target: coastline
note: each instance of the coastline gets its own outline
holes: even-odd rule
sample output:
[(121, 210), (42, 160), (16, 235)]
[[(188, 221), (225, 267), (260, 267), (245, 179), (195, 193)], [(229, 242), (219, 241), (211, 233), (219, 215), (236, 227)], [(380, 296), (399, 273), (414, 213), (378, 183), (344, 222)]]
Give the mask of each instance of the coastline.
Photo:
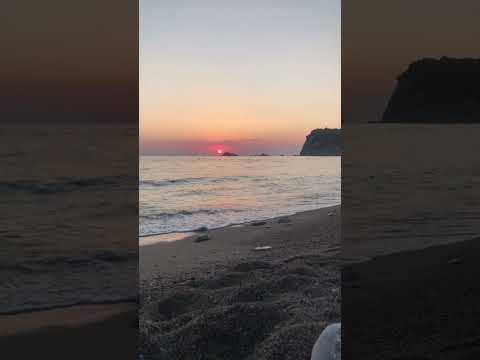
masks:
[[(158, 259), (174, 259), (176, 263), (182, 262), (179, 258), (184, 250), (196, 250), (195, 258), (204, 255), (218, 265), (222, 259), (217, 257), (213, 259), (208, 254), (213, 252), (220, 256), (224, 255), (228, 259), (228, 253), (232, 246), (236, 247), (234, 256), (240, 255), (240, 251), (247, 256), (252, 255), (252, 250), (255, 244), (265, 241), (270, 242), (269, 237), (280, 237), (291, 236), (297, 232), (302, 232), (302, 236), (310, 236), (307, 232), (301, 229), (303, 225), (308, 224), (318, 232), (322, 226), (322, 222), (329, 218), (328, 213), (334, 213), (335, 225), (339, 226), (341, 206), (340, 204), (312, 210), (303, 211), (289, 215), (263, 219), (211, 229), (205, 232), (180, 232), (147, 236), (151, 239), (151, 243), (139, 246), (139, 254), (140, 262), (139, 267), (140, 279), (147, 277), (153, 270), (169, 272), (167, 264)], [(207, 233), (211, 239), (216, 239), (216, 241), (201, 242), (202, 247), (196, 245), (195, 238)], [(165, 241), (164, 236), (176, 236), (180, 237), (174, 241)], [(192, 253), (184, 253), (187, 263), (191, 263)], [(320, 217), (318, 227), (311, 224)], [(266, 222), (261, 226), (251, 226), (258, 222)], [(340, 246), (340, 238), (333, 242)], [(226, 238), (230, 238), (231, 242), (221, 240)], [(281, 219), (288, 219), (283, 224)], [(279, 249), (272, 249), (274, 252)], [(176, 268), (175, 273), (180, 269)], [(312, 237), (318, 235), (314, 233)], [(322, 248), (317, 249), (321, 252)]]
[[(144, 357), (148, 359), (150, 354), (171, 359), (193, 359), (196, 354), (206, 354), (212, 357), (224, 358), (229, 354), (235, 353), (235, 359), (243, 359), (249, 356), (264, 358), (282, 353), (286, 354), (286, 359), (309, 359), (311, 350), (320, 332), (328, 323), (340, 321), (340, 263), (340, 230), (341, 206), (337, 205), (272, 219), (215, 229), (176, 241), (140, 246), (140, 342)], [(223, 337), (222, 344), (215, 344), (214, 333)], [(197, 238), (206, 234), (209, 240), (196, 242)], [(269, 247), (256, 251), (256, 247)]]
[[(158, 243), (162, 243), (183, 240), (187, 238), (192, 238), (202, 233), (203, 231), (193, 230), (175, 231), (166, 233), (148, 234), (139, 236), (139, 247), (153, 245)], [(209, 232), (221, 229), (233, 228), (247, 226), (253, 223), (260, 222), (258, 221), (274, 222), (282, 218), (288, 218), (300, 214), (318, 211), (316, 210), (335, 208), (341, 205), (339, 204), (319, 208), (288, 213), (276, 216), (264, 218), (258, 218), (251, 220), (235, 223), (228, 224), (223, 226), (208, 228)]]

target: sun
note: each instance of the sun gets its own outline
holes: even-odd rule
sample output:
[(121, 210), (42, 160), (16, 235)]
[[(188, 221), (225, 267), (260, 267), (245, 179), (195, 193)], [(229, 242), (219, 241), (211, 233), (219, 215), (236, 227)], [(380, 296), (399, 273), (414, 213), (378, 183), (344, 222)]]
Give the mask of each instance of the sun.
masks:
[(223, 152), (223, 150), (222, 149), (218, 149), (217, 152), (217, 154), (221, 155)]

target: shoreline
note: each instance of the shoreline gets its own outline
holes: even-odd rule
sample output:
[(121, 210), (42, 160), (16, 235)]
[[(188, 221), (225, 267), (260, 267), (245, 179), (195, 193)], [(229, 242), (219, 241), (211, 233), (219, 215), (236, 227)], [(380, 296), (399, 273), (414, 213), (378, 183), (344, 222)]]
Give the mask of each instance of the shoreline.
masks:
[[(252, 246), (263, 237), (269, 238), (273, 235), (279, 237), (286, 236), (282, 233), (287, 231), (290, 238), (295, 232), (302, 232), (304, 237), (311, 235), (301, 227), (302, 223), (309, 225), (319, 217), (323, 220), (330, 218), (328, 214), (333, 213), (338, 222), (338, 228), (340, 225), (341, 204), (330, 206), (296, 213), (292, 215), (275, 217), (267, 220), (261, 220), (211, 229), (205, 232), (193, 232), (188, 236), (183, 236), (179, 239), (174, 241), (155, 241), (156, 236), (151, 236), (151, 243), (139, 246), (139, 266), (140, 280), (146, 274), (150, 274), (154, 271), (166, 272), (171, 276), (186, 270), (184, 264), (195, 265), (199, 264), (204, 260), (217, 267), (231, 257), (236, 258), (240, 255), (251, 255)], [(195, 238), (207, 234), (213, 241), (195, 243)], [(217, 258), (212, 259), (211, 253), (219, 255), (225, 255), (225, 259)], [(226, 238), (233, 239), (234, 244), (221, 240)], [(261, 226), (251, 226), (257, 222), (266, 222)], [(282, 219), (295, 219), (284, 223), (279, 223)], [(320, 220), (317, 231), (323, 231)], [(338, 246), (340, 246), (340, 230), (338, 229)], [(232, 246), (237, 246), (236, 253), (232, 252)], [(178, 266), (171, 265), (176, 262)], [(193, 259), (196, 264), (192, 264)], [(319, 247), (318, 251), (323, 250)]]
[(0, 314), (0, 320), (2, 324), (0, 331), (0, 336), (5, 336), (10, 335), (27, 333), (44, 329), (51, 327), (77, 327), (103, 321), (114, 315), (129, 311), (136, 307), (137, 301), (119, 301), (91, 303), (86, 302), (68, 305), (53, 306), (48, 308), (36, 309), (31, 309), (9, 313), (4, 313)]
[[(218, 227), (210, 228), (206, 231), (187, 230), (183, 231), (175, 231), (164, 233), (142, 235), (138, 237), (140, 247), (153, 245), (159, 243), (169, 242), (182, 240), (196, 236), (205, 232), (223, 229), (247, 226), (253, 223), (261, 221), (271, 222), (283, 218), (294, 216), (305, 213), (314, 212), (318, 210), (331, 208), (334, 209), (341, 206), (341, 204), (337, 204), (313, 209), (305, 210), (267, 218), (259, 218), (243, 222), (233, 223)], [(158, 240), (152, 239), (150, 238), (158, 238)]]
[(340, 230), (341, 206), (337, 205), (271, 219), (249, 222), (242, 225), (215, 229), (176, 241), (140, 246), (140, 347), (145, 359), (153, 358), (186, 359), (198, 354), (219, 358), (228, 358), (229, 354), (235, 353), (238, 359), (249, 358), (270, 358), (285, 353), (296, 359), (310, 359), (311, 350), (321, 330), (330, 323), (340, 321), (341, 293), (340, 289), (341, 241)]
[(137, 302), (120, 302), (122, 303), (76, 305), (67, 307), (5, 315), (0, 315), (1, 328), (0, 333), (0, 346), (4, 355), (8, 358), (16, 358), (20, 359), (35, 358), (39, 353), (51, 359), (72, 359), (101, 358), (129, 359), (136, 358), (138, 329)]
[(84, 306), (107, 305), (128, 304), (137, 302), (137, 297), (125, 298), (99, 301), (83, 301), (71, 303), (62, 304), (47, 306), (43, 306), (35, 308), (28, 308), (16, 310), (0, 312), (0, 318), (4, 316), (27, 314), (50, 311), (54, 310), (61, 309), (73, 308), (79, 306)]

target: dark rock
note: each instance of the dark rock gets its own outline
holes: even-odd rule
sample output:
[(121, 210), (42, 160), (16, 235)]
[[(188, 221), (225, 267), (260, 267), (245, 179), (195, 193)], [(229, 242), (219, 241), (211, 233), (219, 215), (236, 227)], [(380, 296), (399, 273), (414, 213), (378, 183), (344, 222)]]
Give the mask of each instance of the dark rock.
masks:
[(250, 225), (255, 226), (262, 226), (266, 224), (268, 222), (264, 221), (258, 221), (254, 222)]
[(453, 122), (466, 123), (480, 123), (480, 59), (456, 59), (443, 57), (439, 59), (426, 58), (412, 63), (408, 69), (397, 78), (397, 84), (382, 118), (382, 122), (397, 122), (410, 123), (414, 122), (431, 123), (449, 123)]
[(204, 226), (202, 226), (194, 230), (194, 232), (206, 232), (208, 231), (208, 227)]
[(306, 137), (306, 141), (301, 151), (300, 155), (305, 156), (341, 156), (342, 152), (341, 133), (341, 129), (315, 129)]
[(226, 152), (222, 155), (225, 156), (237, 156), (239, 155), (231, 152)]
[(193, 241), (197, 242), (201, 242), (210, 240), (210, 237), (207, 235), (203, 235), (199, 236)]

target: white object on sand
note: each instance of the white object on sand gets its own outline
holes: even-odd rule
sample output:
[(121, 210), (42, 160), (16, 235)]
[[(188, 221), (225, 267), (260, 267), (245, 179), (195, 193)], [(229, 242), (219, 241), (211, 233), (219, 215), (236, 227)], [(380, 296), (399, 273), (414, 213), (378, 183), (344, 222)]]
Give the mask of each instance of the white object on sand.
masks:
[(260, 247), (255, 247), (254, 250), (256, 251), (260, 251), (272, 249), (272, 246), (258, 246)]
[(311, 360), (341, 360), (341, 323), (333, 323), (326, 327), (322, 332), (316, 342), (312, 350)]

